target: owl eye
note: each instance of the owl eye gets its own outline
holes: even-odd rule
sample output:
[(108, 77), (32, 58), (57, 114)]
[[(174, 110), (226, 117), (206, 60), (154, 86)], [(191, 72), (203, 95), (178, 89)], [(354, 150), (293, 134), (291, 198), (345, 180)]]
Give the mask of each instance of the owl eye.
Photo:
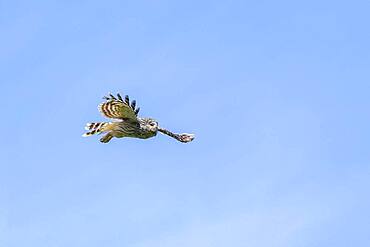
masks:
[(153, 122), (149, 124), (152, 126), (155, 126), (155, 123)]

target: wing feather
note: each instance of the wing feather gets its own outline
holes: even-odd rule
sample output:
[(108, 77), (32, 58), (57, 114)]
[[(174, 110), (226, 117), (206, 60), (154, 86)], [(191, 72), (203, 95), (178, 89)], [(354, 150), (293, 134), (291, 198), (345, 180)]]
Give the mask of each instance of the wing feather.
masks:
[(135, 110), (136, 105), (136, 101), (132, 101), (131, 106), (130, 103), (129, 98), (126, 94), (124, 101), (119, 93), (118, 95), (117, 93), (117, 98), (111, 94), (108, 95), (110, 96), (106, 96), (103, 98), (107, 101), (102, 103), (97, 107), (103, 116), (114, 119), (129, 120), (137, 122), (137, 118), (138, 110), (139, 108)]

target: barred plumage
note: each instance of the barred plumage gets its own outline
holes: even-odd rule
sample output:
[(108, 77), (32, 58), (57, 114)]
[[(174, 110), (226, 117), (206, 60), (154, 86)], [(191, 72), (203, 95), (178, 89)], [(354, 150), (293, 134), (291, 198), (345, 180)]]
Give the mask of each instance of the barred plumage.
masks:
[(84, 136), (90, 136), (101, 132), (104, 131), (109, 124), (110, 123), (100, 122), (98, 123), (87, 123), (85, 127), (86, 130), (91, 130), (83, 135)]
[(118, 138), (129, 137), (144, 139), (150, 138), (157, 135), (158, 131), (169, 136), (174, 138), (179, 141), (184, 143), (192, 141), (194, 139), (194, 135), (190, 134), (179, 134), (173, 133), (165, 129), (159, 127), (157, 121), (151, 118), (139, 118), (138, 115), (140, 108), (136, 108), (136, 102), (134, 99), (131, 103), (128, 94), (124, 98), (119, 94), (117, 94), (117, 99), (114, 95), (110, 94), (102, 98), (106, 100), (106, 101), (100, 104), (98, 108), (102, 115), (109, 118), (120, 120), (113, 122), (88, 123), (85, 128), (88, 132), (82, 136), (90, 136), (96, 134), (106, 133), (100, 140), (101, 142), (106, 143), (110, 141), (114, 137)]

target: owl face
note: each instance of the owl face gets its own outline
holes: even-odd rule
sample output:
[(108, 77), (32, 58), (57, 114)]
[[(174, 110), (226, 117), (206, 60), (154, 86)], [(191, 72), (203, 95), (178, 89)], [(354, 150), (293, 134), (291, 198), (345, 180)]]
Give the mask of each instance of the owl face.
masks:
[(149, 118), (144, 118), (146, 119), (141, 119), (143, 120), (141, 124), (141, 128), (145, 130), (145, 131), (154, 132), (156, 133), (158, 130), (158, 122), (156, 120)]

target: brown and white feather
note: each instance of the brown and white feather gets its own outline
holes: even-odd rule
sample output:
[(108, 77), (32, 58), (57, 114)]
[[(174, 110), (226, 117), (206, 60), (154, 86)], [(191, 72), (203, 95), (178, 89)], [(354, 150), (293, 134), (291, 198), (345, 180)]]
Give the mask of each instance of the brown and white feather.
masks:
[(106, 131), (110, 129), (109, 127), (110, 123), (104, 122), (99, 122), (97, 123), (87, 123), (85, 127), (86, 130), (88, 130), (88, 132), (82, 135), (85, 136), (83, 137), (89, 136), (100, 133), (104, 131)]
[(114, 119), (127, 120), (137, 122), (137, 116), (140, 108), (136, 109), (135, 110), (136, 105), (136, 101), (134, 99), (130, 105), (129, 97), (126, 94), (125, 99), (122, 99), (121, 95), (118, 94), (118, 99), (114, 97), (114, 96), (110, 94), (109, 97), (104, 97), (107, 101), (100, 104), (98, 107), (99, 110), (103, 116)]

